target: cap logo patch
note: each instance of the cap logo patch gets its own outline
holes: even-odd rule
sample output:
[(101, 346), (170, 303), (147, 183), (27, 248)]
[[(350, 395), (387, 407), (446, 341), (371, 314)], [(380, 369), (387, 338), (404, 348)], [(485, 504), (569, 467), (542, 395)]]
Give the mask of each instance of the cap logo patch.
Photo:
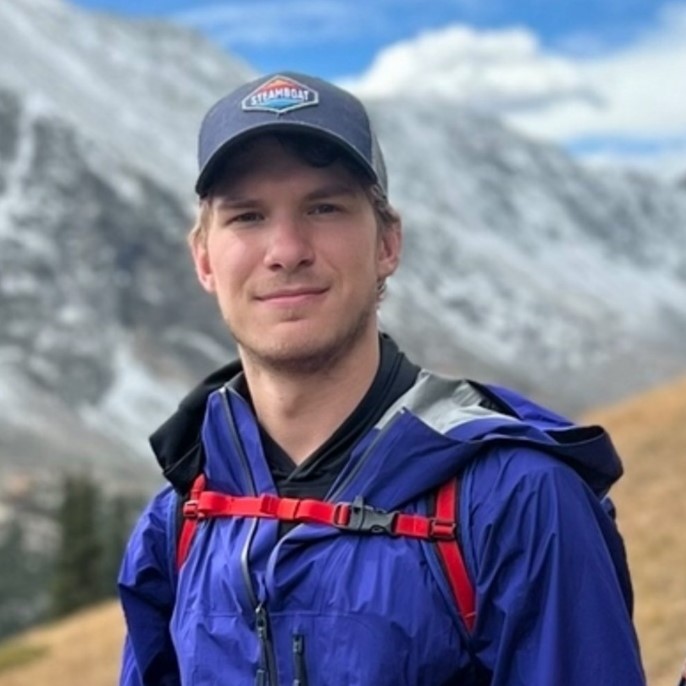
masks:
[(319, 96), (318, 92), (299, 82), (285, 76), (275, 76), (256, 88), (242, 100), (241, 106), (243, 111), (265, 111), (279, 114), (305, 107), (319, 105)]

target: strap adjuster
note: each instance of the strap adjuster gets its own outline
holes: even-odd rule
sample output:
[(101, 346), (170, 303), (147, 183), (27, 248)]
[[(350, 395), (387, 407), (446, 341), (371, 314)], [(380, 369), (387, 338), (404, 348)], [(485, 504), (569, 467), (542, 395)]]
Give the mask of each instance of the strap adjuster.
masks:
[(199, 510), (199, 501), (195, 499), (188, 499), (183, 505), (182, 509), (183, 519), (197, 520), (202, 519), (206, 516)]
[(270, 494), (263, 494), (259, 496), (258, 511), (260, 514), (276, 518), (278, 517), (280, 498)]
[(432, 539), (443, 540), (451, 540), (456, 538), (456, 534), (457, 526), (455, 521), (445, 520), (434, 517), (430, 519), (429, 528), (429, 534)]

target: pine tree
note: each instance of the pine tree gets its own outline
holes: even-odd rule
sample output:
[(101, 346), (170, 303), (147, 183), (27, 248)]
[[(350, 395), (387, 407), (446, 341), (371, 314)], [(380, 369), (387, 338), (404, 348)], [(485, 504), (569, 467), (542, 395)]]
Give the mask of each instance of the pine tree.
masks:
[(41, 591), (44, 587), (48, 577), (50, 564), (47, 554), (28, 549), (25, 542), (24, 532), (18, 519), (12, 519), (4, 529), (0, 538), (0, 638), (9, 635), (42, 618), (46, 608), (46, 596)]
[(103, 543), (101, 537), (101, 492), (94, 480), (88, 476), (66, 476), (63, 485), (63, 499), (58, 514), (59, 539), (52, 593), (52, 607), (54, 615), (61, 616), (103, 598), (102, 572), (103, 568)]

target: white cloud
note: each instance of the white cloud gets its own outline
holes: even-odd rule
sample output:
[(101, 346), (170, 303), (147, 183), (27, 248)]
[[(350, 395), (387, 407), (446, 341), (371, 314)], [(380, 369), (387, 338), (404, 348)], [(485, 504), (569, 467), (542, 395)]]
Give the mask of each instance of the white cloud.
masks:
[(528, 114), (514, 116), (512, 121), (525, 128), (554, 138), (566, 138), (592, 134), (629, 134), (651, 138), (686, 136), (686, 99), (683, 88), (686, 71), (686, 5), (674, 5), (665, 10), (658, 25), (632, 45), (612, 54), (577, 62), (577, 69), (586, 84), (600, 96), (599, 106), (591, 107), (583, 103), (558, 103), (552, 107)]
[[(347, 84), (363, 95), (401, 93), (405, 96), (434, 94), (451, 97), (502, 116), (511, 124), (529, 134), (565, 143), (582, 140), (595, 140), (594, 157), (626, 159), (644, 164), (658, 164), (669, 157), (671, 167), (679, 160), (686, 170), (686, 157), (681, 156), (686, 144), (686, 98), (683, 85), (686, 72), (686, 3), (679, 2), (664, 9), (657, 24), (642, 34), (630, 45), (612, 51), (596, 52), (593, 57), (565, 56), (543, 48), (535, 35), (526, 29), (480, 32), (461, 26), (448, 27), (390, 47), (381, 52), (368, 71), (355, 81)], [(623, 155), (619, 141), (632, 139), (648, 141), (672, 141), (674, 145), (656, 145), (655, 154)], [(612, 139), (606, 151), (602, 151), (602, 138)]]
[(463, 101), (477, 108), (499, 112), (539, 106), (548, 102), (570, 99), (586, 102), (594, 98), (572, 61), (543, 53), (533, 33), (523, 29), (480, 32), (468, 27), (455, 25), (435, 31), (422, 33), (418, 38), (398, 43), (383, 50), (366, 73), (351, 85), (362, 95), (390, 95), (399, 93), (418, 96), (437, 95)]

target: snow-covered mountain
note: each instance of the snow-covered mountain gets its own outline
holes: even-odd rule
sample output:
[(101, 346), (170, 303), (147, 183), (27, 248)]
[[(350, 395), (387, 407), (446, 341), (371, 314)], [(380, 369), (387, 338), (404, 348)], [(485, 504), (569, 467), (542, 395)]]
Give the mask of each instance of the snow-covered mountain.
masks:
[(173, 193), (191, 195), (187, 181), (194, 173), (195, 134), (199, 120), (207, 107), (230, 88), (256, 73), (236, 58), (229, 59), (223, 52), (194, 33), (176, 26), (151, 20), (125, 20), (112, 15), (80, 11), (63, 0), (14, 0), (0, 3), (0, 83), (47, 106), (74, 126), (79, 133), (127, 167), (132, 166), (170, 188)]
[[(194, 137), (201, 115), (217, 97), (253, 74), (250, 69), (184, 29), (156, 23), (127, 21), (79, 11), (59, 0), (15, 0), (0, 8), (0, 474), (80, 464), (111, 479), (139, 480), (146, 436), (196, 378), (230, 356), (232, 347), (212, 303), (196, 286), (184, 244), (193, 213)], [(389, 163), (392, 197), (405, 219), (404, 261), (381, 312), (384, 324), (416, 359), (440, 370), (510, 383), (568, 411), (604, 402), (686, 369), (686, 192), (653, 179), (584, 169), (556, 148), (515, 134), (494, 120), (470, 113), (451, 101), (368, 98)]]
[[(395, 184), (391, 189), (402, 208), (407, 227), (404, 263), (386, 308), (389, 325), (401, 321), (409, 306), (424, 313), (423, 326), (403, 328), (401, 337), (411, 340), (412, 332), (436, 332), (432, 337), (444, 351), (446, 337), (486, 364), (510, 375), (514, 384), (548, 396), (550, 402), (569, 409), (606, 402), (683, 369), (686, 358), (686, 192), (647, 176), (586, 169), (554, 147), (516, 135), (493, 120), (454, 110), (449, 101), (415, 101), (384, 99), (372, 104), (386, 147)], [(440, 348), (432, 362), (440, 363)], [(460, 360), (452, 356), (448, 369)], [(417, 350), (418, 339), (407, 345)]]

